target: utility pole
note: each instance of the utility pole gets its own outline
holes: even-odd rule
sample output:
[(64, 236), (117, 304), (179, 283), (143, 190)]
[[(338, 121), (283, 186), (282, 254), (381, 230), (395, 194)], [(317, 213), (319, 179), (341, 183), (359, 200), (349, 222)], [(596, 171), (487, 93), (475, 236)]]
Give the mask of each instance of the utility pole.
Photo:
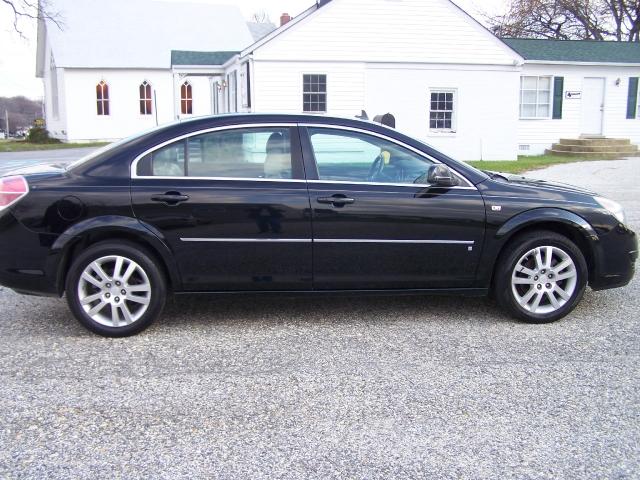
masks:
[(9, 117), (8, 110), (5, 110), (5, 117), (6, 127), (6, 131), (7, 139), (9, 136)]

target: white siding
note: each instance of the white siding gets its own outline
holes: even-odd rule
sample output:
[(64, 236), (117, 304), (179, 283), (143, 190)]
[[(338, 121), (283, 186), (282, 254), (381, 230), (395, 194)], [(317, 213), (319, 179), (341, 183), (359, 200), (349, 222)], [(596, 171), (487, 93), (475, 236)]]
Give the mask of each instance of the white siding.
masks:
[(327, 74), (327, 114), (331, 115), (353, 117), (365, 108), (365, 85), (364, 76), (365, 68), (364, 64), (358, 63), (312, 62), (281, 62), (255, 61), (252, 81), (253, 97), (253, 111), (261, 112), (302, 113), (303, 107), (303, 74)]
[(510, 65), (521, 58), (494, 37), (474, 20), (448, 0), (333, 0), (255, 51), (253, 58), (275, 60), (296, 60), (382, 62), (413, 62), (491, 64)]
[[(208, 77), (188, 77), (176, 80), (174, 93), (174, 76), (170, 70), (120, 70), (64, 69), (64, 81), (67, 95), (64, 101), (67, 121), (65, 126), (66, 138), (70, 141), (78, 141), (113, 140), (122, 138), (156, 126), (156, 112), (159, 126), (181, 118), (211, 114), (211, 85)], [(141, 115), (139, 108), (139, 86), (145, 80), (149, 82), (156, 93), (157, 104), (154, 104), (154, 112), (150, 115)], [(96, 106), (96, 86), (102, 79), (109, 85), (110, 115), (97, 115)], [(187, 78), (192, 85), (193, 105), (193, 115), (180, 115), (180, 86)]]
[[(513, 105), (517, 105), (519, 89), (519, 74), (514, 70), (497, 70), (489, 71), (471, 67), (419, 66), (371, 67), (367, 69), (366, 100), (366, 109), (369, 115), (391, 113), (395, 116), (398, 130), (422, 140), (451, 157), (461, 160), (515, 160), (517, 155), (517, 110)], [(429, 109), (430, 93), (432, 89), (454, 90), (456, 97), (454, 105), (456, 121), (455, 133), (440, 133), (429, 131)]]
[[(640, 119), (626, 120), (626, 112), (629, 77), (640, 76), (640, 67), (599, 66), (524, 64), (522, 75), (546, 76), (547, 75), (564, 77), (564, 91), (582, 92), (584, 77), (605, 77), (605, 94), (603, 128), (603, 136), (615, 138), (629, 138), (634, 143), (640, 143)], [(538, 119), (518, 121), (518, 144), (529, 146), (529, 150), (520, 153), (533, 154), (541, 154), (555, 142), (562, 138), (578, 138), (582, 133), (582, 99), (563, 99), (563, 119)], [(620, 79), (620, 84), (616, 85), (616, 79)]]

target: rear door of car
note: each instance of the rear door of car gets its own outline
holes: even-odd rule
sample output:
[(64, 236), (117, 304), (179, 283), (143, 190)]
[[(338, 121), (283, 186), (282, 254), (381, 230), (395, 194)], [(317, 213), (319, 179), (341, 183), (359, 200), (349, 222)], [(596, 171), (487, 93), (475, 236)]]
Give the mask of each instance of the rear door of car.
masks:
[(314, 288), (321, 289), (414, 289), (472, 287), (483, 243), (485, 216), (484, 201), (475, 187), (459, 174), (459, 186), (445, 188), (428, 185), (425, 179), (428, 168), (436, 162), (419, 151), (383, 135), (364, 130), (326, 125), (309, 125), (300, 129), (308, 180), (313, 222), (314, 246)]
[(298, 131), (294, 124), (269, 124), (226, 127), (197, 132), (176, 138), (155, 147), (135, 160), (132, 166), (131, 188), (133, 208), (136, 216), (164, 237), (176, 257), (184, 287), (186, 291), (303, 290), (312, 289), (312, 272), (311, 229), (308, 194), (304, 175)]

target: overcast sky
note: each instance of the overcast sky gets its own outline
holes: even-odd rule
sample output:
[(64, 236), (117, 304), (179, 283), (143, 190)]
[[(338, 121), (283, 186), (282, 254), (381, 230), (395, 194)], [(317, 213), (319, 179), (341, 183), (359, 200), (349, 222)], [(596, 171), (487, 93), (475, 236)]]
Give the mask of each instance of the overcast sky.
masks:
[[(35, 76), (36, 27), (35, 22), (30, 23), (26, 22), (21, 23), (26, 39), (22, 39), (14, 32), (12, 24), (12, 15), (8, 6), (0, 2), (0, 96), (9, 96), (24, 95), (31, 98), (38, 99), (43, 95), (42, 81)], [(235, 2), (228, 0), (165, 0), (169, 1), (198, 1), (207, 3), (228, 4), (236, 3), (248, 20), (255, 11), (266, 10), (274, 24), (278, 24), (281, 13), (286, 12), (293, 16), (298, 14), (313, 4), (315, 0), (239, 0)], [(472, 14), (478, 16), (482, 11), (497, 12), (503, 8), (507, 0), (455, 0), (458, 4)]]

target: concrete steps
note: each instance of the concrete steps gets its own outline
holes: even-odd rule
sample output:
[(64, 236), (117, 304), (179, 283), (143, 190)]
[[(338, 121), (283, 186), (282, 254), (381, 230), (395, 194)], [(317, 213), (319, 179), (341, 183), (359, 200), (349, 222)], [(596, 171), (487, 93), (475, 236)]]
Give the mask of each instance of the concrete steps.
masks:
[(640, 152), (637, 145), (632, 145), (629, 139), (599, 138), (581, 138), (577, 139), (560, 139), (558, 143), (553, 144), (551, 149), (547, 149), (544, 153), (554, 155), (579, 158), (590, 158), (613, 159), (636, 156), (640, 156)]

